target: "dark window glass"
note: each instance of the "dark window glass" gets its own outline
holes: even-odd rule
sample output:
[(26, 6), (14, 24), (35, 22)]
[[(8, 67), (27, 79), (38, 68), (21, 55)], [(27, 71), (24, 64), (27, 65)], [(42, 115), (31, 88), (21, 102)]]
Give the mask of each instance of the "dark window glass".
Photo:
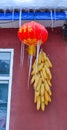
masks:
[(7, 102), (8, 94), (8, 83), (0, 83), (0, 103), (3, 102)]
[(8, 53), (2, 52), (0, 52), (0, 76), (8, 76), (10, 72), (10, 53), (6, 52)]
[(0, 130), (6, 130), (6, 121), (7, 109), (8, 95), (8, 82), (4, 82), (6, 83), (0, 83)]

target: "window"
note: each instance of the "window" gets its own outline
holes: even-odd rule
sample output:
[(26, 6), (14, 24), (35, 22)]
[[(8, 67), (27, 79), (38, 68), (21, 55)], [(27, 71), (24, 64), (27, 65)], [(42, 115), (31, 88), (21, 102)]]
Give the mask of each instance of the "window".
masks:
[(9, 126), (10, 114), (10, 107), (11, 93), (12, 80), (12, 76), (13, 62), (13, 54), (14, 50), (12, 49), (0, 49), (0, 130), (9, 130)]
[(8, 52), (0, 52), (0, 76), (8, 76), (9, 75), (10, 67), (10, 58), (11, 54)]

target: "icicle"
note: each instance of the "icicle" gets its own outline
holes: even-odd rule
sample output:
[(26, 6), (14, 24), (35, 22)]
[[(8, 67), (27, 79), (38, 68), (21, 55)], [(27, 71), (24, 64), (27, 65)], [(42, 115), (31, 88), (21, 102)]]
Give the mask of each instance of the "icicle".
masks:
[(12, 21), (14, 21), (14, 10), (13, 8), (12, 15)]
[(22, 10), (20, 8), (19, 19), (19, 27), (21, 27), (21, 23), (22, 19), (21, 14), (22, 16)]
[(67, 10), (65, 10), (66, 17), (67, 19)]
[(35, 15), (36, 9), (34, 9), (34, 20), (33, 18), (34, 22), (36, 18), (35, 19)]
[(24, 56), (24, 45), (25, 44), (21, 43), (21, 49), (20, 60), (20, 66), (22, 67), (23, 66)]
[(6, 9), (4, 9), (4, 17), (6, 14)]
[(29, 68), (28, 80), (28, 89), (29, 87), (29, 83), (31, 71), (32, 67), (33, 55), (30, 55), (29, 59), (30, 57)]
[(28, 57), (27, 61), (28, 67), (29, 67), (30, 55), (28, 55)]
[(56, 10), (54, 10), (54, 16), (56, 22)]
[(37, 68), (38, 62), (38, 58), (40, 47), (40, 43), (37, 44), (37, 49), (36, 60), (36, 70)]
[(52, 10), (51, 11), (51, 16), (52, 28), (52, 32), (53, 30), (53, 21)]
[[(23, 66), (24, 56), (24, 45), (25, 44), (21, 43), (21, 48), (20, 61), (20, 66)], [(21, 23), (22, 17), (21, 18), (22, 12), (21, 8), (20, 10), (19, 17), (19, 29), (21, 27)]]

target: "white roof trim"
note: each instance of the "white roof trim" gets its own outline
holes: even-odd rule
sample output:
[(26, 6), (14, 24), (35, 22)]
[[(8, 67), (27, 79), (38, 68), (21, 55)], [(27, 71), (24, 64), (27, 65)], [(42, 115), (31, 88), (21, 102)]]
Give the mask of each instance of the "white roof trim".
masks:
[(0, 2), (0, 7), (1, 9), (5, 9), (9, 8), (7, 9), (19, 8), (17, 9), (23, 8), (21, 9), (26, 8), (30, 8), (34, 9), (43, 8), (49, 8), (47, 9), (51, 8), (55, 9), (53, 8), (60, 8), (67, 9), (67, 0), (46, 0), (48, 1), (44, 0), (37, 0), (39, 1), (35, 0), (3, 0), (1, 1)]

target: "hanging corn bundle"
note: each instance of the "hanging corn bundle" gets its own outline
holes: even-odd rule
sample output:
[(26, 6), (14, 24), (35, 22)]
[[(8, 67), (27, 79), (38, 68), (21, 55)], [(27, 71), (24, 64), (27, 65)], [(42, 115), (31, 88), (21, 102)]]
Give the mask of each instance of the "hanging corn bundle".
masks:
[(47, 57), (45, 52), (42, 51), (44, 50), (41, 50), (38, 56), (38, 64), (36, 67), (36, 61), (35, 59), (34, 63), (32, 67), (32, 69), (31, 76), (32, 74), (31, 84), (33, 84), (34, 90), (34, 103), (37, 103), (37, 111), (38, 109), (39, 111), (40, 107), (43, 112), (45, 110), (45, 106), (48, 105), (49, 102), (51, 102), (51, 94), (52, 96), (51, 88), (52, 84), (51, 83), (52, 75), (50, 69), (51, 67), (52, 69), (52, 64), (48, 57)]

